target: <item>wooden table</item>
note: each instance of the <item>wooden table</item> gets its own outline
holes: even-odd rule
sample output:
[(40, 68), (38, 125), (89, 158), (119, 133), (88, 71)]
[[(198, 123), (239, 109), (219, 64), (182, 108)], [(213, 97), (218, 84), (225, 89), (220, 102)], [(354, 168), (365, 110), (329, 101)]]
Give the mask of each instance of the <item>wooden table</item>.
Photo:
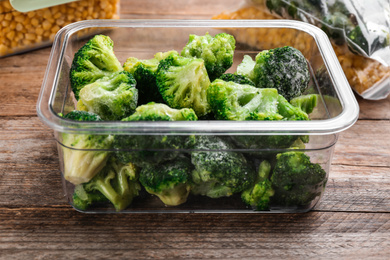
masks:
[[(367, 101), (357, 97), (361, 110), (358, 122), (353, 127), (342, 133), (336, 146), (330, 177), (324, 197), (315, 210), (304, 214), (91, 214), (81, 214), (72, 209), (63, 197), (57, 150), (52, 130), (44, 126), (36, 116), (36, 103), (50, 52), (50, 47), (28, 53), (0, 59), (0, 259), (83, 259), (87, 258), (168, 259), (219, 259), (300, 258), (385, 259), (390, 259), (390, 97), (381, 101)], [(218, 2), (211, 8), (201, 8), (211, 0), (186, 1), (186, 5), (179, 7), (164, 1), (122, 1), (122, 18), (208, 18), (227, 8)], [(234, 5), (235, 1), (230, 0), (223, 3)]]

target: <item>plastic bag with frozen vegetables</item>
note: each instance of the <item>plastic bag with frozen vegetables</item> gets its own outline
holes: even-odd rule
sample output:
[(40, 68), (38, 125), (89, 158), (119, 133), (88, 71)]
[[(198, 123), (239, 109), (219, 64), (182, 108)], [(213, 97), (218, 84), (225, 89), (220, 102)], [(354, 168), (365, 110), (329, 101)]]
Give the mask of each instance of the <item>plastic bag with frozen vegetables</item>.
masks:
[(374, 0), (370, 1), (362, 0), (246, 0), (244, 5), (239, 10), (229, 13), (223, 13), (213, 18), (220, 19), (277, 19), (281, 18), (298, 20), (310, 23), (319, 27), (329, 36), (339, 60), (352, 88), (365, 99), (382, 99), (388, 96), (390, 91), (390, 2), (386, 0)]

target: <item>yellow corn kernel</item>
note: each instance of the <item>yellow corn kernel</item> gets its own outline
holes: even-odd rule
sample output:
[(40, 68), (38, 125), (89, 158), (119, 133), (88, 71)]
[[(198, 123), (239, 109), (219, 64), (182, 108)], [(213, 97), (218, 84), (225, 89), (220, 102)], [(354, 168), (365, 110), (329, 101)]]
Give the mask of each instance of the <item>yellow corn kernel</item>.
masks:
[(38, 26), (39, 22), (38, 19), (34, 18), (32, 19), (31, 20), (31, 24), (34, 26)]
[(9, 26), (10, 22), (6, 20), (3, 20), (1, 23), (2, 26), (7, 27)]
[(7, 13), (7, 15), (6, 13), (4, 19), (9, 21), (12, 20), (12, 14), (11, 13)]
[(45, 9), (43, 14), (43, 18), (48, 19), (52, 17), (51, 13), (49, 9)]
[(56, 25), (52, 27), (51, 30), (52, 33), (57, 33), (60, 29), (61, 28), (57, 25)]
[(49, 30), (51, 27), (51, 23), (49, 21), (45, 20), (42, 24), (44, 30)]
[(15, 31), (11, 31), (7, 33), (6, 36), (8, 39), (13, 40), (15, 35)]
[(26, 33), (28, 34), (25, 34), (25, 39), (30, 40), (34, 40), (36, 38), (35, 34), (30, 33)]
[(31, 11), (27, 13), (27, 16), (30, 18), (34, 17), (36, 13), (35, 11)]
[(22, 31), (23, 29), (23, 25), (21, 23), (17, 23), (16, 27), (14, 28), (18, 31)]
[(16, 16), (15, 15), (14, 19), (16, 22), (23, 23), (25, 19), (25, 16), (21, 14), (20, 14)]
[(41, 27), (37, 27), (35, 31), (38, 36), (42, 36), (44, 32), (44, 29)]

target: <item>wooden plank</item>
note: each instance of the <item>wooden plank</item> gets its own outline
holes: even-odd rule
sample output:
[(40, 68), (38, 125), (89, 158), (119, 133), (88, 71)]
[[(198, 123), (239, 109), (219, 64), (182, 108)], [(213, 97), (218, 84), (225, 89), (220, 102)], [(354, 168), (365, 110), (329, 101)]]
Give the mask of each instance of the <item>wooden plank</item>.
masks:
[(390, 121), (384, 120), (377, 121), (375, 120), (359, 120), (357, 123), (347, 130), (340, 133), (339, 139), (336, 145), (334, 155), (333, 164), (338, 164), (362, 166), (373, 166), (378, 167), (382, 166), (386, 167), (390, 167)]
[(167, 18), (167, 16), (176, 16), (177, 19), (181, 18), (188, 19), (210, 19), (215, 15), (221, 13), (222, 11), (235, 10), (241, 5), (243, 1), (231, 0), (218, 1), (202, 0), (188, 0), (184, 1), (170, 0), (161, 1), (157, 0), (148, 1), (138, 0), (121, 0), (121, 18), (127, 18), (132, 15), (142, 16), (145, 18)]
[(19, 210), (0, 209), (0, 217), (2, 221), (0, 228), (0, 249), (4, 258), (14, 257), (18, 258), (39, 256), (67, 258), (107, 258), (105, 257), (140, 259), (197, 259), (201, 258), (226, 259), (259, 258), (259, 256), (270, 258), (308, 258), (317, 257), (329, 259), (336, 257), (367, 257), (371, 259), (380, 259), (388, 256), (390, 252), (390, 214), (374, 213), (353, 213), (313, 212), (302, 214), (139, 214), (131, 215), (113, 214), (91, 215), (78, 213), (68, 208), (25, 208), (21, 215)]

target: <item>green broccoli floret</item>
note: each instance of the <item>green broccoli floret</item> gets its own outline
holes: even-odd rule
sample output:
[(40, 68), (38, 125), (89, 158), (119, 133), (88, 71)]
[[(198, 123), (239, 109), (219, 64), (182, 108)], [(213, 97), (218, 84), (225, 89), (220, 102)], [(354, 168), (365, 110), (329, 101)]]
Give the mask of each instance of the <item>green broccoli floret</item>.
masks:
[(103, 121), (99, 115), (86, 111), (82, 111), (74, 110), (67, 114), (62, 118), (64, 118), (75, 121)]
[(211, 106), (211, 109), (216, 118), (220, 120), (279, 120), (284, 119), (282, 115), (278, 114), (278, 93), (276, 89), (261, 89), (248, 85), (243, 85), (232, 82), (228, 82), (217, 79), (211, 83), (208, 89), (207, 94), (208, 101)]
[[(114, 138), (110, 135), (73, 134), (67, 133), (62, 133), (62, 149), (64, 161), (64, 178), (75, 185), (87, 182), (95, 176), (105, 165), (109, 156), (110, 152), (105, 149), (110, 149)], [(98, 115), (92, 113), (81, 111), (73, 111), (64, 116), (64, 118), (80, 121), (102, 121)], [(95, 150), (88, 150), (93, 149)]]
[(251, 78), (259, 88), (276, 88), (279, 94), (285, 97), (288, 101), (295, 97), (300, 96), (307, 89), (310, 78), (310, 75), (307, 63), (305, 58), (299, 50), (289, 46), (284, 46), (286, 47), (277, 48), (260, 52), (256, 57), (256, 64), (252, 72)]
[(195, 168), (192, 173), (192, 179), (191, 192), (195, 195), (203, 195), (213, 198), (217, 198), (227, 196), (243, 191), (252, 185), (254, 180), (254, 170), (251, 165), (246, 159), (243, 154), (237, 152), (227, 151), (232, 149), (232, 146), (228, 143), (220, 138), (215, 136), (197, 136), (195, 141), (194, 150), (191, 154), (191, 161)]
[(163, 203), (168, 206), (176, 206), (186, 202), (188, 196), (190, 191), (190, 187), (189, 183), (192, 166), (190, 160), (184, 157), (177, 157), (175, 160), (162, 163), (158, 165), (148, 165), (143, 168), (140, 173), (140, 181), (141, 183), (148, 193), (158, 196)]
[(200, 58), (204, 60), (207, 72), (211, 80), (213, 80), (217, 78), (227, 71), (231, 67), (233, 63), (233, 58), (235, 49), (235, 45), (236, 41), (232, 35), (226, 33), (222, 33), (218, 34), (213, 37), (207, 33), (203, 36), (199, 36), (191, 34), (189, 37), (189, 41), (183, 49), (181, 53), (182, 57), (191, 57)]
[(299, 108), (307, 114), (308, 114), (312, 113), (314, 109), (317, 105), (318, 99), (319, 98), (317, 94), (307, 94), (309, 95), (304, 95), (291, 99), (290, 103), (294, 106)]
[(230, 73), (226, 73), (219, 77), (220, 80), (227, 81), (235, 82), (235, 83), (243, 85), (248, 85), (255, 86), (254, 82), (249, 79), (248, 77), (241, 75)]
[(77, 100), (79, 97), (79, 91), (86, 85), (92, 83), (98, 79), (109, 75), (113, 72), (121, 71), (123, 70), (122, 66), (115, 55), (113, 49), (113, 42), (108, 36), (102, 35), (96, 35), (77, 51), (74, 56), (70, 71), (70, 80), (71, 86)]
[(300, 206), (308, 206), (316, 197), (320, 195), (325, 185), (327, 176), (326, 172), (321, 167), (319, 164), (315, 164), (310, 161), (310, 157), (302, 152), (291, 151), (277, 154), (276, 159), (276, 163), (271, 176), (272, 187), (276, 191), (272, 199), (272, 204), (283, 206), (295, 207)]
[(267, 161), (262, 161), (259, 167), (258, 173), (254, 185), (248, 189), (242, 192), (241, 197), (245, 204), (252, 207), (255, 210), (269, 210), (270, 199), (274, 194), (274, 190), (272, 189), (272, 185), (269, 179), (269, 177), (271, 170), (271, 164)]
[(103, 120), (119, 120), (130, 115), (134, 112), (137, 105), (138, 97), (138, 90), (135, 88), (136, 82), (133, 76), (129, 73), (125, 71), (112, 73), (108, 76), (99, 79), (94, 82), (83, 87), (79, 93), (80, 100), (89, 112), (97, 113)]
[[(156, 164), (175, 158), (179, 152), (174, 150), (185, 148), (190, 137), (177, 135), (116, 135), (113, 146), (117, 150), (116, 155), (123, 163), (131, 162), (141, 167), (150, 164)], [(157, 104), (152, 102), (145, 105), (139, 106), (134, 114), (127, 118), (123, 119), (123, 121), (192, 121), (197, 120), (197, 116), (193, 110), (188, 108), (180, 109), (173, 109), (164, 104)]]
[(307, 114), (299, 107), (294, 106), (287, 101), (283, 96), (279, 95), (278, 98), (278, 113), (282, 115), (283, 116), (283, 120), (295, 120), (293, 121), (300, 120), (309, 120), (309, 118)]
[(194, 121), (198, 119), (193, 109), (189, 108), (178, 109), (174, 109), (164, 104), (155, 103), (151, 101), (150, 103), (137, 107), (135, 113), (121, 121)]
[(92, 179), (87, 183), (83, 185), (84, 189), (87, 193), (99, 192), (105, 196), (113, 205), (118, 212), (128, 207), (132, 202), (135, 197), (138, 196), (141, 187), (138, 181), (138, 171), (136, 167), (132, 164), (123, 164), (111, 157), (106, 166)]
[(74, 192), (72, 198), (72, 205), (77, 209), (81, 210), (85, 210), (89, 208), (93, 205), (95, 205), (99, 203), (107, 202), (108, 201), (106, 197), (100, 192), (99, 191), (91, 192), (86, 192), (83, 185), (84, 184), (80, 184), (75, 186)]
[(132, 57), (128, 58), (123, 66), (125, 71), (130, 72), (134, 77), (137, 83), (137, 88), (139, 92), (139, 96), (138, 105), (142, 105), (151, 102), (162, 103), (163, 101), (162, 97), (158, 90), (156, 83), (156, 75), (158, 66), (160, 61), (164, 59), (173, 53), (178, 53), (175, 51), (170, 51), (166, 52), (162, 52), (156, 53), (152, 59), (144, 60), (140, 60), (136, 58)]
[(182, 57), (176, 54), (171, 54), (165, 59), (161, 60), (157, 71), (156, 80), (158, 88), (165, 102), (171, 107), (176, 109), (187, 108), (192, 108), (198, 116), (206, 115), (209, 111), (209, 105), (207, 101), (207, 89), (210, 84), (210, 81), (202, 59)]
[(252, 78), (251, 80), (252, 72), (256, 64), (256, 61), (253, 60), (251, 56), (247, 55), (244, 55), (242, 62), (237, 66), (237, 71), (235, 72), (239, 75), (240, 75), (244, 76), (248, 78), (253, 82)]

